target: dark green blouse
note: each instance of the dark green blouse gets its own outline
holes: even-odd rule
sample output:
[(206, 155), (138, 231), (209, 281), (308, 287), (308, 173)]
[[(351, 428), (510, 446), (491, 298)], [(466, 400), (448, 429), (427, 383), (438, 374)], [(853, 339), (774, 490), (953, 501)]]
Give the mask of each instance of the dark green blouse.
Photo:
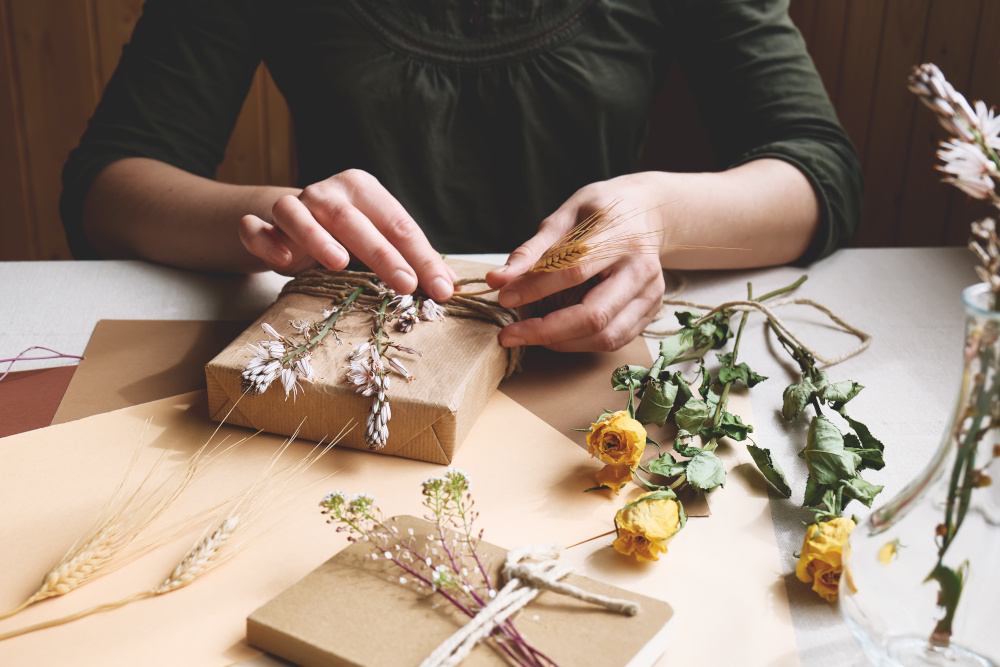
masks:
[(538, 223), (581, 186), (637, 170), (649, 109), (674, 59), (680, 63), (696, 98), (721, 168), (766, 156), (789, 161), (806, 174), (819, 196), (824, 221), (803, 262), (827, 254), (850, 239), (859, 218), (862, 184), (856, 154), (840, 125), (800, 37), (787, 16), (787, 0), (305, 0), (278, 2), (258, 0), (148, 0), (131, 39), (80, 144), (63, 170), (62, 215), (72, 250), (81, 259), (98, 256), (81, 231), (81, 210), (86, 191), (100, 170), (118, 158), (150, 156), (207, 178), (214, 175), (258, 64), (263, 59), (288, 103), (295, 124), (300, 184), (315, 182), (351, 167), (374, 174), (414, 217), (437, 249), (447, 252), (509, 251), (535, 233)]

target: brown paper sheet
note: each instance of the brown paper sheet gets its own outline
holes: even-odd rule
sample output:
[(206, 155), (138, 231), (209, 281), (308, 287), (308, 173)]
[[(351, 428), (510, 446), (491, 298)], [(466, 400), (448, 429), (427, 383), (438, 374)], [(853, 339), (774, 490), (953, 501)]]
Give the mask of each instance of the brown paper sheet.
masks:
[(62, 423), (205, 388), (204, 364), (220, 351), (248, 325), (245, 321), (100, 320), (95, 328), (76, 373), (68, 388), (52, 423)]
[[(340, 550), (346, 543), (318, 511), (317, 503), (327, 491), (371, 492), (387, 514), (422, 514), (419, 482), (443, 471), (440, 465), (335, 448), (287, 495), (287, 504), (268, 516), (272, 529), (255, 545), (185, 589), (59, 627), (0, 642), (0, 665), (186, 665), (229, 665), (257, 654), (244, 642), (246, 616)], [(5, 549), (0, 550), (0, 610), (9, 608), (24, 600), (90, 523), (121, 477), (146, 419), (152, 419), (148, 449), (139, 460), (139, 474), (162, 453), (176, 463), (207, 439), (216, 425), (205, 419), (204, 392), (197, 392), (9, 437), (0, 444), (0, 531)], [(471, 475), (481, 525), (488, 539), (501, 544), (548, 542), (571, 544), (608, 530), (614, 513), (629, 495), (582, 494), (597, 466), (578, 446), (498, 391), (490, 400), (454, 464)], [(0, 623), (0, 633), (118, 599), (161, 582), (199, 535), (193, 534), (62, 598), (50, 599)], [(283, 439), (263, 433), (245, 444), (191, 489), (176, 511), (182, 515), (229, 496), (251, 480)], [(287, 455), (291, 461), (302, 456), (313, 443), (295, 443)], [(225, 426), (219, 435), (246, 435), (247, 429)], [(307, 485), (329, 475), (322, 484)]]
[(11, 372), (0, 383), (0, 438), (50, 425), (76, 369), (76, 365), (60, 367)]
[[(255, 612), (248, 618), (247, 633), (249, 643), (306, 667), (350, 667), (362, 663), (366, 667), (414, 667), (470, 619), (439, 595), (416, 592), (412, 582), (405, 586), (397, 580), (403, 571), (393, 563), (371, 560), (372, 544), (360, 541), (348, 547)], [(559, 665), (599, 665), (603, 667), (638, 667), (652, 663), (666, 647), (671, 628), (665, 627), (674, 614), (669, 603), (571, 574), (561, 581), (588, 592), (637, 603), (642, 611), (631, 618), (595, 605), (543, 590), (515, 619), (516, 628), (531, 646)], [(409, 531), (417, 545), (427, 545), (426, 536), (436, 536), (434, 524), (408, 515), (389, 520), (404, 538)], [(484, 541), (477, 548), (498, 590), (503, 583), (499, 573), (507, 551)], [(480, 643), (461, 664), (465, 667), (510, 665), (498, 651)], [(372, 641), (372, 631), (384, 619), (393, 618), (393, 631), (379, 633), (379, 641)], [(634, 660), (640, 652), (650, 654), (645, 661)]]
[[(100, 320), (85, 351), (86, 360), (80, 364), (52, 423), (60, 423), (206, 387), (203, 366), (248, 325), (244, 322), (137, 320)], [(585, 449), (585, 435), (571, 429), (585, 428), (605, 409), (622, 409), (625, 394), (611, 390), (610, 373), (623, 364), (648, 364), (652, 361), (644, 341), (638, 338), (618, 351), (610, 353), (566, 354), (535, 348), (528, 349), (523, 371), (500, 384), (500, 390)], [(710, 512), (705, 496), (691, 493), (682, 497), (691, 516), (708, 516)], [(664, 445), (673, 438), (664, 438), (665, 431), (652, 426), (649, 434)]]

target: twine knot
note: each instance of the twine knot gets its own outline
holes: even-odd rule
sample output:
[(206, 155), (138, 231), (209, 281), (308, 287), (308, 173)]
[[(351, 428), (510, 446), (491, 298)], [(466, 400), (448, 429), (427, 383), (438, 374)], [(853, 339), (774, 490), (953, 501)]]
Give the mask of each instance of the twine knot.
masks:
[(509, 551), (501, 572), (506, 583), (493, 599), (487, 604), (465, 625), (444, 642), (421, 663), (421, 667), (453, 667), (459, 664), (471, 651), (477, 643), (491, 635), (496, 628), (533, 600), (544, 589), (602, 606), (612, 611), (630, 616), (637, 614), (641, 609), (637, 603), (593, 593), (559, 581), (572, 572), (572, 568), (557, 559), (561, 550), (555, 545), (547, 544), (523, 545)]

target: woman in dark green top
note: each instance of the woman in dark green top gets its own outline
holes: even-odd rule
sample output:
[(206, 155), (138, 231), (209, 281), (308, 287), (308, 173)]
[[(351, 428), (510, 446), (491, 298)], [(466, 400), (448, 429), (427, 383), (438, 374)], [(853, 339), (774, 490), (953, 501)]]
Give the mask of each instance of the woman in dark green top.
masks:
[[(62, 212), (71, 245), (78, 257), (142, 257), (183, 267), (243, 271), (270, 268), (289, 275), (315, 263), (341, 269), (352, 253), (402, 293), (421, 285), (434, 299), (450, 298), (452, 275), (437, 252), (498, 252), (517, 247), (506, 266), (488, 276), (505, 305), (518, 305), (600, 274), (603, 280), (577, 305), (503, 330), (503, 344), (543, 344), (562, 350), (615, 348), (634, 338), (656, 313), (663, 287), (660, 267), (715, 268), (806, 262), (830, 252), (850, 238), (859, 214), (861, 187), (858, 161), (787, 13), (787, 0), (306, 0), (275, 4), (258, 0), (150, 0), (86, 133), (65, 167)], [(211, 181), (259, 62), (263, 59), (288, 102), (295, 125), (301, 190), (267, 186), (235, 186)], [(649, 108), (674, 59), (680, 63), (697, 99), (721, 172), (708, 174), (636, 173)], [(628, 232), (654, 232), (662, 247), (660, 257), (639, 252), (565, 272), (518, 278), (547, 246), (589, 213), (615, 199), (641, 213), (628, 222)], [(676, 245), (702, 245), (746, 250), (675, 251)]]

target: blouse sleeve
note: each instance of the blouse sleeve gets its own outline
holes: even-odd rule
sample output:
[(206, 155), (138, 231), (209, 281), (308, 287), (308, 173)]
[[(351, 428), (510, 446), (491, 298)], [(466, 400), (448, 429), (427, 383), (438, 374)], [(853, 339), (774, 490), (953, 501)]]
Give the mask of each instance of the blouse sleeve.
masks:
[(855, 149), (840, 124), (799, 32), (788, 17), (788, 0), (674, 0), (668, 4), (667, 24), (678, 47), (677, 58), (693, 91), (720, 167), (729, 168), (760, 158), (776, 158), (793, 164), (810, 180), (819, 201), (821, 224), (809, 247), (797, 263), (803, 264), (825, 256), (849, 242), (859, 222), (863, 189), (861, 170)]
[(102, 169), (114, 162), (127, 157), (148, 157), (211, 179), (220, 161), (260, 60), (253, 10), (237, 0), (148, 0), (129, 42), (78, 147), (71, 153), (62, 173), (63, 189), (60, 211), (71, 250), (78, 259), (95, 259), (100, 256), (87, 240), (82, 227), (82, 209), (89, 186)]

